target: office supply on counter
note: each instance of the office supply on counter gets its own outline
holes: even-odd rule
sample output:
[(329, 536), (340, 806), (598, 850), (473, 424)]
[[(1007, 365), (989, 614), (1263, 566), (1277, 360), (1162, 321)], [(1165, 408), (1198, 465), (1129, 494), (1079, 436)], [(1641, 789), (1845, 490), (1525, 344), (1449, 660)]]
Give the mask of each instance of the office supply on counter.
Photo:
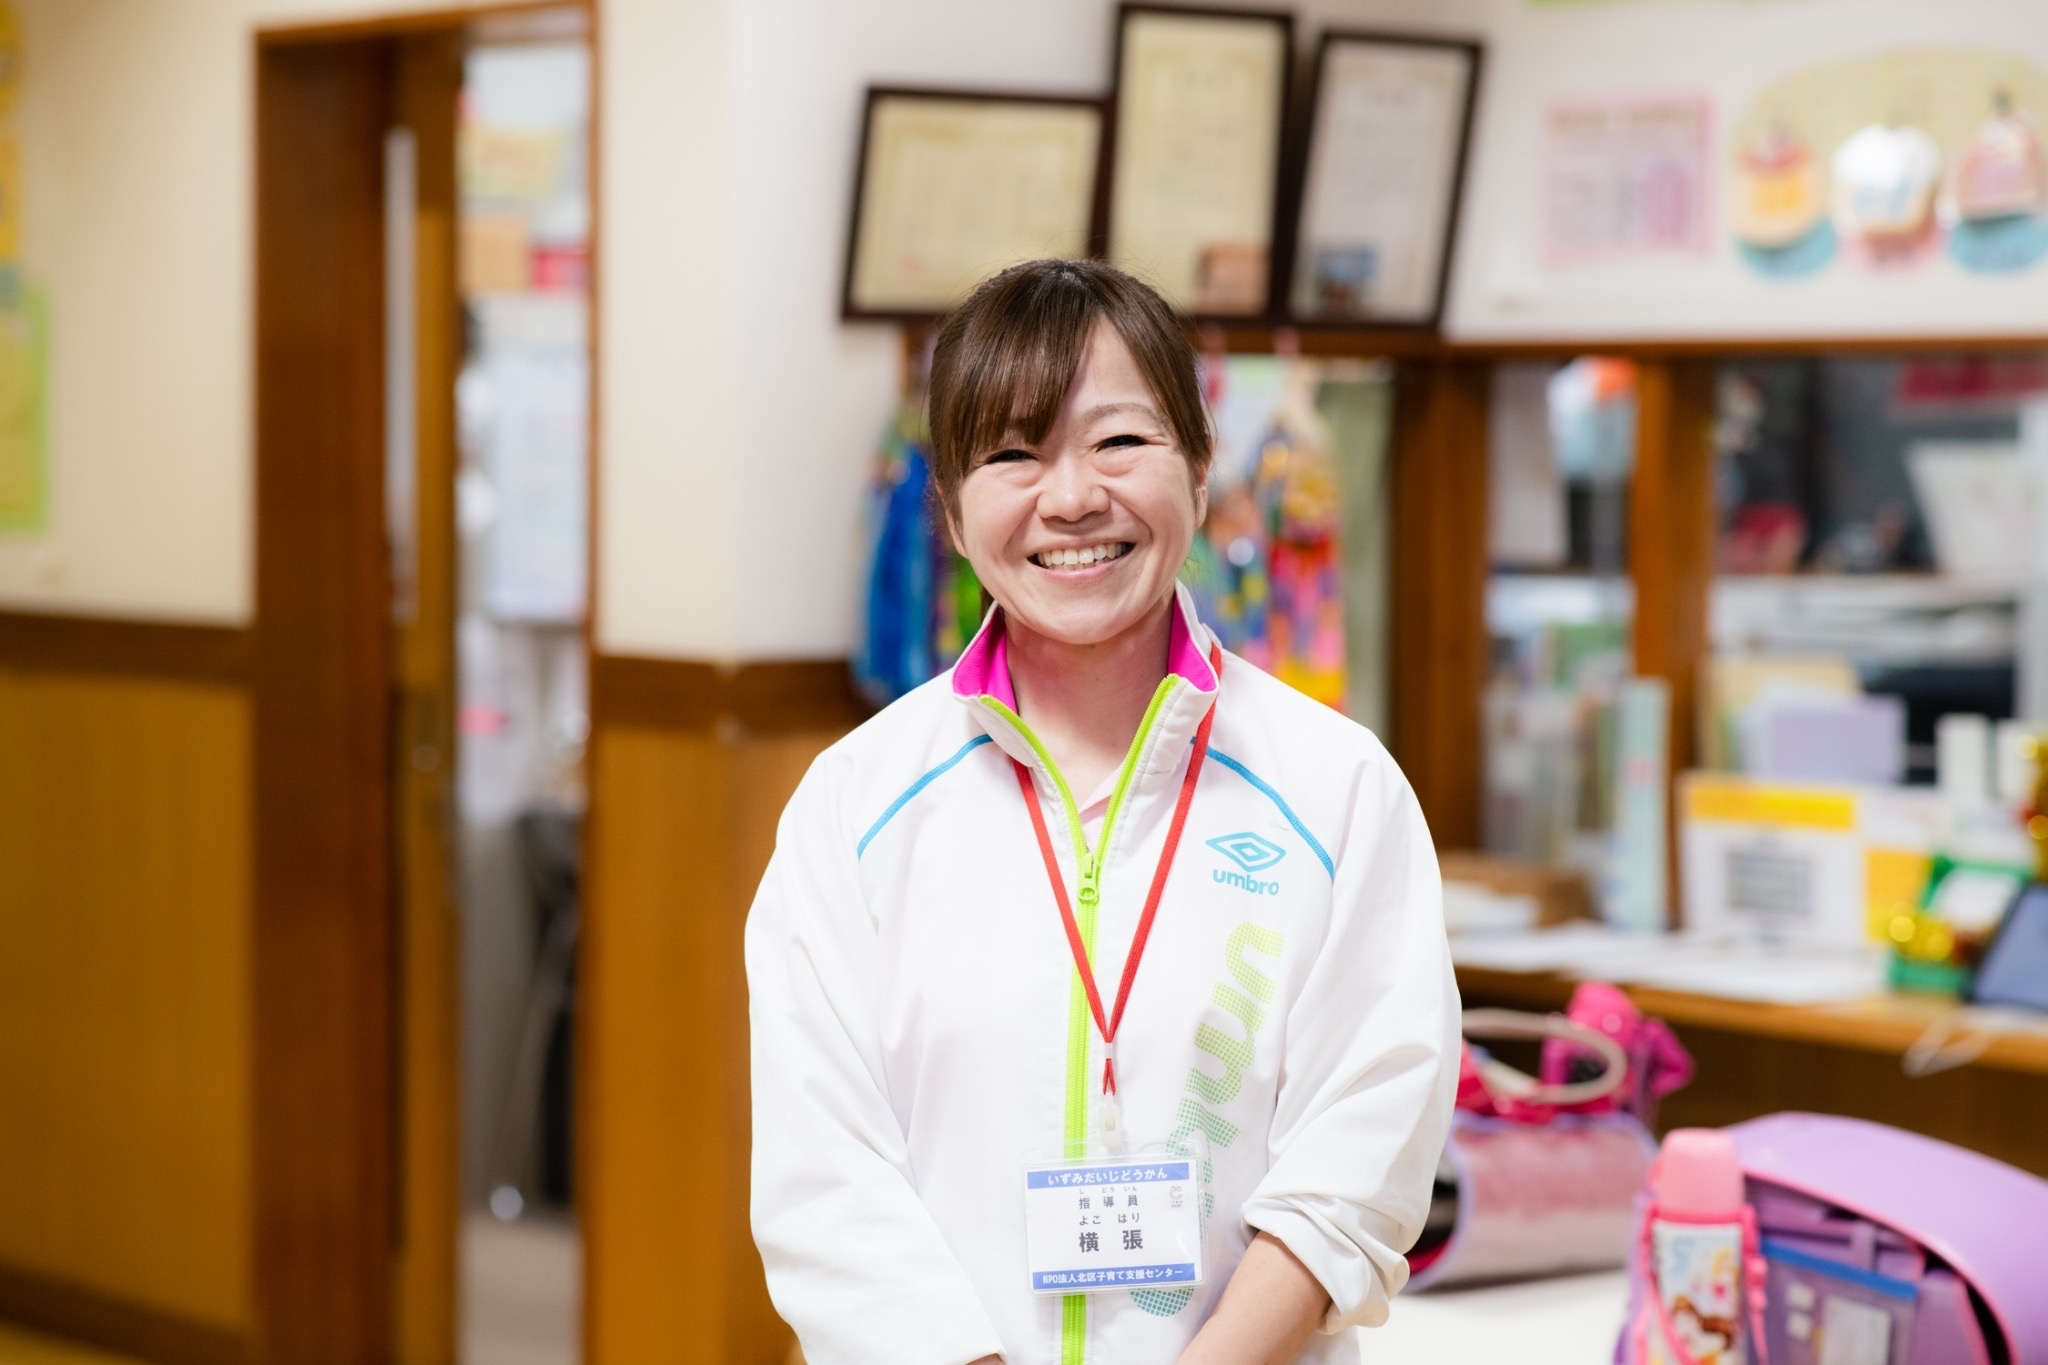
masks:
[(1668, 766), (1671, 696), (1669, 684), (1658, 678), (1629, 678), (1616, 689), (1614, 729), (1615, 756), (1612, 870), (1604, 899), (1605, 916), (1614, 926), (1648, 934), (1665, 929), (1669, 925), (1667, 836), (1669, 795)]
[[(1699, 718), (1700, 765), (1708, 770), (1741, 771), (1744, 767), (1740, 718), (1769, 689), (1795, 688), (1807, 696), (1827, 695), (1847, 699), (1861, 695), (1857, 672), (1847, 659), (1839, 657), (1793, 657), (1782, 654), (1720, 654), (1709, 660), (1705, 669), (1704, 696)], [(1736, 610), (1717, 604), (1717, 617), (1741, 617), (1740, 605), (1747, 605), (1746, 597)], [(1736, 588), (1723, 589), (1723, 598), (1733, 595)]]
[(2028, 881), (2028, 868), (2019, 864), (1960, 859), (1943, 852), (1933, 858), (1927, 884), (1914, 909), (1894, 915), (1887, 929), (1893, 944), (1887, 980), (1894, 989), (1963, 996), (1991, 936)]
[(1769, 780), (1884, 785), (1898, 783), (1905, 774), (1906, 706), (1897, 696), (1781, 695), (1768, 691), (1743, 713), (1742, 767), (1750, 776)]
[(1992, 799), (1991, 723), (1981, 715), (1951, 713), (1938, 718), (1935, 729), (1937, 785), (1943, 796), (1959, 809), (1969, 809), (1988, 804)]
[(1636, 935), (1589, 923), (1527, 933), (1459, 937), (1452, 940), (1453, 961), (1461, 968), (1517, 973), (1546, 972), (1584, 981), (1598, 980), (1728, 999), (1792, 1006), (1811, 1006), (1861, 1001), (1884, 991), (1886, 956), (1873, 945), (1765, 945), (1725, 935), (1686, 934)]
[(1970, 988), (1970, 1000), (1980, 1005), (2015, 1006), (2037, 1011), (2048, 1011), (2048, 886), (2036, 882), (2021, 893), (2006, 912), (1984, 953)]
[(1592, 890), (1585, 874), (1577, 869), (1523, 861), (1468, 851), (1450, 851), (1438, 855), (1447, 898), (1453, 886), (1481, 889), (1499, 897), (1524, 899), (1534, 904), (1534, 918), (1521, 928), (1540, 929), (1575, 921), (1591, 922), (1594, 916)]
[(1925, 789), (1772, 782), (1716, 773), (1690, 773), (1679, 784), (1681, 887), (1688, 928), (1706, 933), (1747, 935), (1780, 942), (1847, 947), (1885, 940), (1892, 916), (1917, 902), (1934, 852), (1952, 823), (1950, 808), (1937, 792)]

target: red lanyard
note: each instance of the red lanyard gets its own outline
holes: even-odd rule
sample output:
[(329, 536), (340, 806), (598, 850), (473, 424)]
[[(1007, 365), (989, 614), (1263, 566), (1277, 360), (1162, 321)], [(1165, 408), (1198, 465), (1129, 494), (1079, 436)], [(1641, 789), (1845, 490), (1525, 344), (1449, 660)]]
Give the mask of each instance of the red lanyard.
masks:
[[(1213, 702), (1198, 727), (1166, 838), (1125, 962), (1112, 1013), (1105, 1015), (1103, 1001), (1062, 875), (1029, 769), (1013, 759), (1021, 790), (1034, 827), (1047, 875), (1062, 917), (1068, 943), (1097, 1028), (1112, 1054), (1105, 1059), (1103, 1092), (1115, 1096), (1114, 1043), (1177, 850), (1206, 754), (1218, 703)], [(1220, 651), (1212, 654), (1212, 664), (1220, 680)]]

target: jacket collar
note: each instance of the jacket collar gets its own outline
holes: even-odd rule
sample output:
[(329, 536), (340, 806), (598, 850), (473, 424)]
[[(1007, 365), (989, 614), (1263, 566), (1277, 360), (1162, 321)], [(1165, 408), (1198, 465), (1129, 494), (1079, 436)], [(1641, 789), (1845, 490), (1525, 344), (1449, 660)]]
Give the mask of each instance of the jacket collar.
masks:
[[(1146, 731), (1134, 775), (1140, 778), (1177, 769), (1181, 756), (1219, 692), (1220, 681), (1207, 656), (1215, 638), (1200, 621), (1186, 585), (1176, 584), (1169, 634), (1167, 695), (1159, 704)], [(1016, 717), (1016, 698), (1009, 670), (1003, 614), (999, 606), (991, 610), (949, 675), (953, 694), (1002, 750), (1034, 771), (1045, 766), (1032, 739)]]

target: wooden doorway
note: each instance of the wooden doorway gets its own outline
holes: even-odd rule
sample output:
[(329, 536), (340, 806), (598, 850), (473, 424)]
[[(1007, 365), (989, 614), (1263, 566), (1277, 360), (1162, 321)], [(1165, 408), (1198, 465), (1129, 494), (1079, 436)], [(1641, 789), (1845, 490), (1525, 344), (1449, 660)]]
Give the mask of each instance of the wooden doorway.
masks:
[(460, 1138), (457, 949), (448, 822), (455, 736), (455, 389), (465, 334), (456, 271), (456, 124), (464, 48), (482, 24), (583, 9), (582, 5), (509, 5), (261, 33), (256, 37), (256, 612), (252, 672), (254, 727), (253, 1361), (294, 1365), (451, 1365), (456, 1357)]

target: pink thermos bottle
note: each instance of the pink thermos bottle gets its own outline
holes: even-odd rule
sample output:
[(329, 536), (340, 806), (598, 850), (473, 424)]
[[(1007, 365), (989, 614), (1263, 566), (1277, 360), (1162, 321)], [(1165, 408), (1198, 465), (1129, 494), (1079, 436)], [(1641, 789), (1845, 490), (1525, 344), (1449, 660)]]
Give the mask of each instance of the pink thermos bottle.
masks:
[(1735, 1142), (1725, 1132), (1682, 1128), (1667, 1135), (1650, 1173), (1650, 1201), (1638, 1251), (1640, 1266), (1648, 1281), (1637, 1321), (1631, 1325), (1632, 1359), (1646, 1365), (1763, 1365), (1762, 1315), (1764, 1275), (1754, 1214), (1747, 1201)]

